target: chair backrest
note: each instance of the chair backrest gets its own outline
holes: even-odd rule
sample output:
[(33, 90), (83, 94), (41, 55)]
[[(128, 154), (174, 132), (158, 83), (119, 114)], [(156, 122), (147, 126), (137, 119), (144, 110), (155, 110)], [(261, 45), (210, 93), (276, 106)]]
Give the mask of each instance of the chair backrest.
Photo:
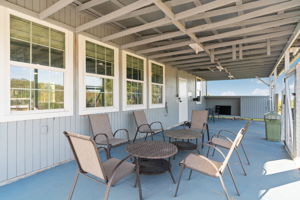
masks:
[(71, 133), (67, 132), (63, 132), (67, 138), (69, 142), (74, 155), (76, 161), (81, 172), (85, 173), (89, 173), (93, 175), (106, 181), (107, 181), (107, 178), (104, 171), (101, 163), (101, 159), (98, 152), (95, 142), (90, 138), (92, 137)]
[(208, 110), (194, 110), (192, 111), (192, 115), (191, 128), (194, 129), (205, 129), (207, 128), (206, 125), (208, 121)]
[(138, 127), (143, 124), (148, 124), (148, 122), (145, 114), (143, 110), (139, 111), (133, 111), (133, 113), (137, 127)]
[(230, 149), (229, 149), (228, 153), (225, 158), (223, 162), (221, 168), (220, 166), (220, 171), (222, 174), (225, 169), (233, 152), (235, 148), (237, 145), (238, 144), (239, 144), (243, 136), (244, 128), (240, 129), (240, 130), (236, 136), (236, 137), (233, 142)]
[[(93, 134), (95, 136), (96, 134), (103, 133), (107, 134), (108, 138), (113, 138), (113, 134), (112, 131), (111, 126), (108, 115), (106, 114), (95, 114), (93, 115), (89, 115), (89, 118)], [(104, 140), (106, 136), (99, 136), (99, 139), (103, 139), (100, 137), (103, 137)]]
[(245, 135), (247, 133), (248, 129), (252, 122), (252, 120), (251, 120), (247, 121), (247, 122), (244, 127), (245, 130), (244, 131), (243, 135)]

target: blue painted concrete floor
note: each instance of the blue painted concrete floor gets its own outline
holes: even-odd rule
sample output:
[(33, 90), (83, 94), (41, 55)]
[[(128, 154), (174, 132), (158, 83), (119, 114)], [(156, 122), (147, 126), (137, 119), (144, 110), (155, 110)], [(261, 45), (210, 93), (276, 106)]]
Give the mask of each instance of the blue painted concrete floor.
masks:
[[(244, 140), (244, 145), (251, 161), (251, 165), (245, 165), (248, 175), (243, 175), (235, 154), (231, 158), (230, 162), (242, 196), (237, 196), (227, 171), (224, 176), (226, 186), (232, 199), (243, 200), (253, 200), (257, 199), (270, 200), (300, 200), (300, 172), (295, 163), (290, 160), (283, 147), (282, 143), (266, 141), (264, 138), (264, 123), (260, 122), (254, 122), (251, 126)], [(68, 193), (72, 184), (76, 169), (76, 163), (73, 161), (7, 185), (0, 187), (0, 200), (28, 200), (67, 199)], [(206, 176), (199, 173), (194, 173), (190, 181), (187, 180), (189, 170), (185, 170), (177, 198), (173, 197), (176, 185), (172, 183), (171, 179), (168, 173), (157, 175), (142, 175), (141, 180), (144, 199), (149, 200), (166, 200), (170, 199), (179, 200), (189, 200), (200, 199), (217, 200), (226, 199), (223, 193), (218, 179)], [(105, 189), (104, 185), (91, 180), (81, 175), (73, 199), (82, 200), (103, 199)], [(111, 189), (110, 196), (110, 200), (131, 200), (138, 199), (138, 189), (133, 187), (135, 180), (135, 175), (131, 175), (124, 179)], [(210, 130), (226, 129), (234, 131), (237, 131), (247, 122), (239, 120), (220, 120), (210, 123)], [(190, 152), (180, 152), (172, 162), (172, 169), (177, 181), (179, 172), (178, 163)], [(121, 158), (127, 156), (123, 146), (120, 147), (112, 150), (113, 157)], [(213, 159), (218, 159), (216, 155)], [(205, 148), (203, 153), (206, 153)]]

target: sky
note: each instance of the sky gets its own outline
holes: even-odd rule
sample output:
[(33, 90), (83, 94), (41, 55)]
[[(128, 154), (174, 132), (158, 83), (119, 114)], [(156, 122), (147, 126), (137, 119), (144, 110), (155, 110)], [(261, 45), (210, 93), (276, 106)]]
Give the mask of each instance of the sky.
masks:
[[(257, 79), (240, 79), (236, 80), (232, 80), (214, 81), (207, 81), (207, 91), (208, 95), (213, 96), (236, 96), (234, 95), (243, 96), (250, 96), (265, 95), (269, 95), (269, 89), (267, 86)], [(263, 79), (267, 82), (269, 82), (268, 78)]]

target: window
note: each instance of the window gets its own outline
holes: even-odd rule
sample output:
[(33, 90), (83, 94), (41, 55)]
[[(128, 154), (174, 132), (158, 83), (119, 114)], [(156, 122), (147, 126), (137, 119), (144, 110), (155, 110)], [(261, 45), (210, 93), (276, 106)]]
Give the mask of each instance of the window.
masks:
[(205, 94), (204, 88), (205, 86), (205, 81), (202, 79), (197, 77), (196, 80), (196, 97), (200, 98), (199, 99), (199, 101), (196, 101), (197, 104), (201, 104), (202, 102), (202, 96), (206, 95)]
[(152, 108), (164, 107), (165, 101), (165, 66), (159, 63), (153, 61), (149, 61), (149, 77), (150, 75), (149, 82), (149, 87), (150, 91), (149, 100), (149, 107)]
[(2, 86), (4, 98), (1, 98), (0, 103), (2, 105), (0, 109), (0, 121), (4, 121), (43, 118), (63, 116), (68, 116), (73, 114), (72, 62), (72, 47), (73, 41), (72, 32), (66, 30), (43, 21), (5, 8), (1, 8), (1, 19), (3, 23), (4, 33), (0, 39), (1, 43), (8, 44), (1, 47), (0, 51), (5, 52), (4, 61), (0, 70), (1, 77), (0, 78)]
[(87, 37), (83, 35), (79, 35), (78, 38), (79, 44), (78, 48), (82, 50), (79, 53), (79, 88), (79, 103), (80, 109), (79, 107), (80, 114), (90, 114), (97, 113), (119, 111), (118, 78), (118, 50), (117, 48)]
[(142, 57), (130, 53), (125, 51), (123, 51), (123, 110), (145, 109), (146, 107), (146, 59)]

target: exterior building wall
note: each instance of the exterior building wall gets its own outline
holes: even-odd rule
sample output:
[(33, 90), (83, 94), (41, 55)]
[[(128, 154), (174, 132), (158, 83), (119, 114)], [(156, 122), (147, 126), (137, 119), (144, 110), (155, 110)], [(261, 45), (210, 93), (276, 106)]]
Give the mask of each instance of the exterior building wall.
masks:
[(241, 117), (246, 118), (264, 118), (264, 114), (270, 111), (270, 100), (268, 96), (242, 96), (241, 99)]
[(269, 107), (270, 100), (268, 96), (216, 96), (207, 96), (206, 99), (206, 104), (205, 104), (207, 108), (215, 108), (215, 105), (231, 105), (232, 107), (232, 115), (235, 116), (239, 116), (243, 118), (260, 118), (260, 119), (264, 117), (264, 114), (270, 111), (270, 105)]
[[(78, 115), (78, 69), (74, 65), (74, 115), (69, 117), (63, 117), (33, 120), (17, 121), (14, 122), (0, 123), (0, 185), (7, 183), (13, 179), (31, 174), (47, 168), (55, 166), (72, 159), (72, 154), (66, 139), (62, 132), (65, 130), (87, 135), (91, 135), (91, 130), (87, 116), (82, 116)], [(176, 96), (177, 93), (176, 80), (178, 76), (188, 80), (188, 91), (192, 93), (192, 96), (189, 100), (189, 113), (194, 109), (201, 109), (205, 108), (205, 101), (201, 104), (197, 104), (191, 100), (195, 95), (195, 76), (182, 71), (166, 66), (166, 96), (167, 108), (146, 109), (145, 112), (149, 121), (161, 121), (165, 128), (171, 127), (178, 124), (178, 113), (179, 108)], [(75, 7), (70, 5), (52, 16), (51, 19), (68, 26), (73, 27), (84, 22), (90, 21), (93, 17), (88, 15), (75, 15)], [(109, 113), (111, 124), (113, 129), (124, 128), (128, 129), (132, 138), (136, 128), (133, 118), (132, 111), (120, 111)], [(16, 9), (21, 10), (25, 8), (31, 11), (30, 14), (35, 15), (51, 5), (45, 5), (50, 1), (38, 0), (29, 1), (23, 0), (9, 0), (4, 3), (10, 2), (10, 6), (18, 5)], [(96, 37), (100, 37), (119, 30), (115, 27), (106, 25), (102, 25), (92, 29), (88, 33)], [(117, 41), (118, 44), (122, 44), (126, 40), (128, 43), (134, 39), (126, 37)], [(121, 90), (119, 92), (120, 106), (122, 99)], [(119, 82), (121, 85), (121, 72)]]

